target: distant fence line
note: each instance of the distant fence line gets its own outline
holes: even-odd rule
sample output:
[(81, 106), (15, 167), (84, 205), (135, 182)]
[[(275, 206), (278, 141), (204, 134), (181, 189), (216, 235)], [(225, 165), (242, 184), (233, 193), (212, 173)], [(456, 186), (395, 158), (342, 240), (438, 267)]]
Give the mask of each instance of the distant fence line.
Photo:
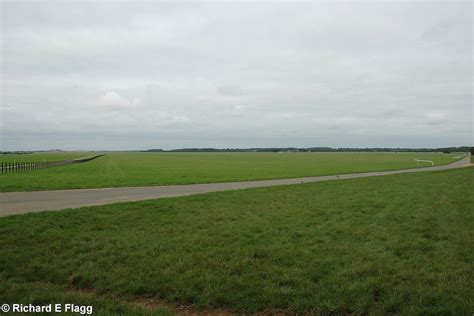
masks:
[(2, 162), (0, 165), (0, 173), (2, 174), (7, 173), (11, 173), (36, 170), (46, 168), (56, 167), (61, 166), (72, 164), (81, 163), (87, 162), (102, 156), (105, 154), (98, 155), (80, 158), (68, 160), (56, 161), (52, 161), (46, 162), (48, 161), (36, 162)]

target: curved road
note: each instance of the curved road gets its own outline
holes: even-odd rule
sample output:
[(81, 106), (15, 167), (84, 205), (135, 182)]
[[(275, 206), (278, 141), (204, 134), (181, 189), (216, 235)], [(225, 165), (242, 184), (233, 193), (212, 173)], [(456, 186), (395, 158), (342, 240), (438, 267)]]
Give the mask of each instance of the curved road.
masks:
[(160, 186), (87, 189), (25, 192), (12, 192), (0, 193), (0, 216), (3, 216), (48, 210), (60, 210), (64, 209), (129, 201), (135, 201), (159, 198), (180, 196), (203, 193), (230, 190), (295, 184), (333, 180), (351, 179), (356, 178), (428, 171), (444, 170), (471, 166), (469, 154), (463, 159), (448, 165), (423, 168), (373, 172), (347, 174), (298, 178), (218, 183)]

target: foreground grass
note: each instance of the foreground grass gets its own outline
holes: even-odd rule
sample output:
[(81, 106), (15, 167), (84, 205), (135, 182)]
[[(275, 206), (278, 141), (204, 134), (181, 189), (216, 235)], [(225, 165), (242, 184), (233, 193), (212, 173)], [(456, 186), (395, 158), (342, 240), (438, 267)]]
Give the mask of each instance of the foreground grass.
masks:
[[(13, 281), (8, 281), (3, 283), (0, 289), (0, 299), (2, 304), (6, 302), (10, 304), (37, 305), (62, 304), (72, 304), (84, 306), (93, 306), (93, 315), (150, 315), (165, 316), (174, 314), (171, 310), (163, 307), (149, 308), (132, 303), (122, 302), (111, 297), (98, 297), (89, 291), (80, 291), (62, 286), (35, 282), (31, 283), (16, 283)], [(33, 313), (36, 315), (50, 315), (50, 313)], [(63, 313), (60, 314), (80, 315), (77, 313)], [(17, 312), (12, 315), (17, 315)]]
[[(15, 216), (0, 218), (0, 296), (12, 301), (54, 301), (67, 298), (58, 289), (91, 291), (96, 299), (90, 300), (99, 312), (108, 310), (120, 301), (125, 315), (130, 307), (126, 303), (142, 298), (162, 300), (175, 304), (191, 305), (195, 309), (222, 309), (245, 313), (273, 311), (327, 313), (371, 313), (436, 314), (469, 315), (473, 312), (472, 267), (473, 254), (471, 230), (474, 224), (472, 185), (474, 167), (448, 171), (400, 175), (215, 193), (192, 196)], [(39, 283), (52, 288), (46, 294), (30, 284)]]
[[(220, 182), (312, 176), (409, 168), (417, 168), (417, 163), (414, 159), (433, 160), (436, 166), (456, 161), (452, 158), (461, 154), (415, 153), (257, 153), (110, 153), (105, 156), (87, 163), (27, 172), (0, 175), (0, 191), (22, 191), (113, 187)], [(421, 166), (429, 166), (432, 164), (425, 164)]]

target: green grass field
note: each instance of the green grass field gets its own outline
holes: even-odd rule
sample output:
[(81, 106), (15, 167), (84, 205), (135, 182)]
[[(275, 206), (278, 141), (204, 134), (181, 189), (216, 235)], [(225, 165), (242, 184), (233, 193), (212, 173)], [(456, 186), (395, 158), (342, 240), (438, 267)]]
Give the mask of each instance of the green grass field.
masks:
[(53, 161), (57, 161), (73, 159), (89, 156), (92, 154), (89, 152), (33, 152), (35, 153), (23, 154), (0, 154), (0, 163), (5, 162), (40, 162), (44, 161), (48, 162)]
[[(219, 182), (299, 177), (386, 170), (391, 170), (407, 168), (417, 168), (414, 158), (434, 161), (435, 165), (447, 164), (456, 161), (452, 158), (461, 154), (415, 153), (255, 153), (108, 153), (107, 155), (86, 163), (19, 173), (6, 174), (0, 175), (0, 191), (21, 191), (63, 189), (139, 186)], [(422, 163), (421, 166), (430, 166), (431, 164)]]
[[(167, 308), (156, 309), (163, 301), (178, 307), (182, 304), (196, 311), (267, 312), (333, 314), (350, 314), (471, 315), (473, 310), (472, 264), (474, 257), (472, 245), (472, 228), (474, 224), (472, 182), (474, 171), (473, 167), (456, 170), (410, 174), (224, 192), (51, 212), (38, 213), (0, 218), (0, 297), (6, 302), (44, 303), (62, 301), (89, 303), (94, 305), (97, 314), (164, 314)], [(154, 307), (141, 308), (137, 303), (154, 300)]]

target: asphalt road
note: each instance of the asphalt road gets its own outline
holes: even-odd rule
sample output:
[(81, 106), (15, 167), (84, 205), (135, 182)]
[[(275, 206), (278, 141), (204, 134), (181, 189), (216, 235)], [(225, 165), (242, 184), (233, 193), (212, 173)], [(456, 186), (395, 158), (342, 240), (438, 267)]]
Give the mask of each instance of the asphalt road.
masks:
[(469, 154), (463, 159), (448, 165), (423, 168), (387, 171), (348, 174), (285, 179), (217, 183), (162, 186), (89, 189), (22, 192), (12, 192), (0, 193), (0, 217), (3, 216), (48, 210), (60, 210), (64, 209), (129, 201), (135, 201), (159, 198), (189, 195), (203, 193), (250, 188), (297, 184), (333, 180), (351, 179), (355, 178), (390, 175), (395, 174), (444, 170), (471, 166)]

